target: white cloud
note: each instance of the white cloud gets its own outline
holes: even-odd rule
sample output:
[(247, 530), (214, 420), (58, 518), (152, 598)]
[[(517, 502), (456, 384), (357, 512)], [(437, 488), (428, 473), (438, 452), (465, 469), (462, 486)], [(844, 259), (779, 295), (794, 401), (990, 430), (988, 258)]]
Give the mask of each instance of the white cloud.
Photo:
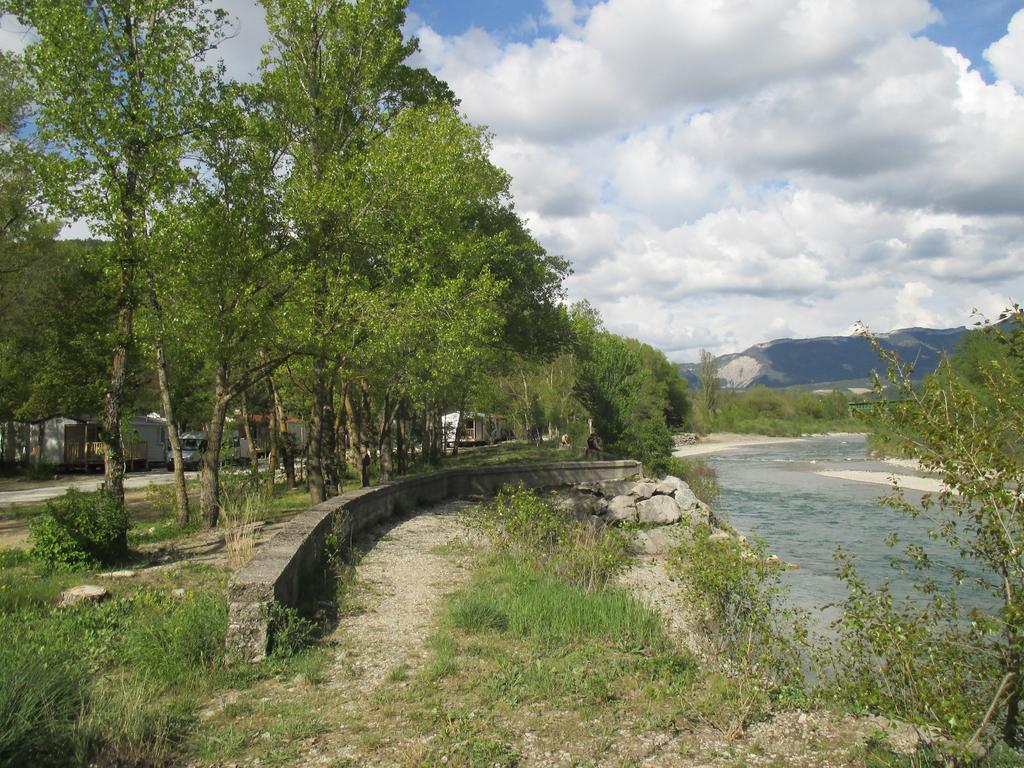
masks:
[(24, 27), (11, 15), (0, 15), (0, 51), (17, 53), (21, 53), (30, 41), (30, 32)]
[(983, 54), (992, 66), (997, 76), (1001, 79), (1011, 83), (1024, 92), (1024, 10), (1019, 10), (1012, 18), (1008, 26), (1007, 34), (987, 48)]

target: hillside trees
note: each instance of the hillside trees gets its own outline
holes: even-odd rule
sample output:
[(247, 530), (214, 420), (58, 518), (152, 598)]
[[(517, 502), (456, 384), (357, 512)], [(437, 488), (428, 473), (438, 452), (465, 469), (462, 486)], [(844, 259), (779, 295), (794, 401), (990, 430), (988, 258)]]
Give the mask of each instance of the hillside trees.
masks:
[(38, 167), (48, 203), (61, 217), (87, 219), (95, 234), (109, 240), (99, 251), (105, 278), (114, 286), (116, 313), (109, 344), (101, 436), (106, 446), (104, 464), (106, 488), (123, 504), (124, 460), (120, 424), (135, 337), (134, 323), (143, 276), (150, 258), (149, 233), (160, 202), (173, 194), (183, 175), (182, 162), (188, 136), (197, 127), (203, 90), (198, 66), (219, 35), (222, 14), (209, 11), (201, 0), (102, 0), (88, 4), (61, 0), (18, 0), (13, 9), (38, 35), (26, 52), (26, 61), (35, 86), (36, 122), (40, 139), (50, 150)]

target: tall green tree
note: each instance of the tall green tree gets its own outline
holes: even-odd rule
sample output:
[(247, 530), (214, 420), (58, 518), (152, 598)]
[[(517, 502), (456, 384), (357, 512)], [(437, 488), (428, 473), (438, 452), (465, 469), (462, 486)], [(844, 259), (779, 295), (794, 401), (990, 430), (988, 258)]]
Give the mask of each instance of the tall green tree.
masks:
[(220, 468), (226, 417), (234, 400), (263, 382), (292, 352), (291, 326), (283, 321), (292, 307), (288, 302), (296, 282), (289, 263), (292, 241), (281, 218), (280, 182), (277, 176), (280, 144), (277, 135), (248, 88), (228, 84), (219, 88), (217, 98), (210, 102), (204, 127), (194, 135), (193, 148), (202, 170), (174, 204), (166, 206), (156, 219), (155, 293), (160, 297), (159, 307), (152, 307), (172, 359), (203, 361), (203, 371), (190, 383), (194, 389), (205, 390), (207, 447), (204, 455), (201, 500), (204, 524), (212, 528), (218, 521), (220, 506)]
[(49, 153), (39, 167), (49, 205), (64, 218), (88, 220), (95, 234), (109, 240), (109, 246), (100, 250), (104, 271), (115, 288), (117, 309), (105, 385), (101, 435), (105, 444), (105, 485), (123, 503), (124, 457), (120, 425), (135, 336), (134, 319), (141, 296), (141, 282), (151, 256), (149, 235), (153, 218), (162, 201), (171, 197), (183, 178), (182, 162), (189, 136), (200, 124), (206, 91), (198, 67), (219, 37), (224, 13), (210, 11), (202, 0), (98, 0), (86, 3), (69, 0), (15, 0), (15, 11), (37, 34), (26, 52), (27, 67), (34, 81), (38, 132)]
[(368, 150), (381, 140), (404, 110), (433, 101), (454, 101), (449, 88), (425, 71), (406, 64), (418, 43), (403, 36), (406, 0), (267, 0), (265, 4), (271, 41), (262, 69), (274, 118), (286, 134), (287, 181), (284, 200), (286, 216), (302, 248), (295, 258), (303, 278), (302, 294), (308, 298), (307, 352), (311, 358), (310, 386), (312, 403), (307, 463), (312, 501), (325, 499), (324, 463), (334, 380), (353, 339), (344, 332), (355, 316), (347, 295), (350, 284), (356, 283), (378, 254), (358, 237), (364, 218), (373, 208), (363, 184)]

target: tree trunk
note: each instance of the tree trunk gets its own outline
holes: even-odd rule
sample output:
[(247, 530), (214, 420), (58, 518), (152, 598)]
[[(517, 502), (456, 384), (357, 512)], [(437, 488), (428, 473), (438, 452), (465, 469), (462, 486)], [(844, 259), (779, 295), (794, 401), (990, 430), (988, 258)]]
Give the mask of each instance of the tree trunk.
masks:
[(177, 521), (180, 526), (186, 526), (190, 521), (190, 509), (183, 463), (182, 452), (179, 433), (171, 401), (165, 351), (162, 339), (159, 335), (154, 341), (157, 375), (162, 405), (167, 425), (168, 440), (172, 450), (177, 514)]
[(346, 387), (344, 394), (344, 406), (349, 433), (349, 451), (352, 463), (357, 469), (361, 467), (362, 458), (365, 439), (361, 428), (362, 422), (358, 415), (355, 405), (351, 396), (350, 387)]
[(294, 458), (294, 453), (290, 435), (287, 429), (287, 418), (279, 391), (273, 378), (268, 378), (269, 384), (271, 389), (273, 401), (273, 406), (276, 416), (278, 430), (277, 437), (280, 456), (280, 460), (283, 465), (288, 486), (293, 489), (297, 485)]
[(250, 469), (254, 475), (258, 473), (259, 469), (259, 462), (257, 452), (257, 448), (251, 427), (247, 393), (244, 390), (240, 395), (241, 414), (243, 423), (243, 431), (249, 452)]
[(268, 466), (268, 478), (267, 482), (268, 490), (272, 495), (274, 491), (277, 474), (279, 467), (279, 455), (278, 451), (279, 441), (278, 421), (276, 409), (273, 397), (273, 387), (268, 383), (270, 399), (268, 411), (269, 439)]
[(317, 355), (313, 363), (313, 402), (311, 410), (309, 442), (307, 453), (306, 469), (312, 505), (322, 503), (326, 498), (326, 493), (323, 469), (324, 416), (326, 393), (326, 382), (325, 361), (322, 355)]
[[(104, 455), (104, 490), (112, 495), (120, 505), (124, 506), (124, 486), (125, 462), (120, 423), (127, 372), (129, 348), (133, 333), (133, 308), (125, 297), (117, 316), (117, 340), (115, 344), (104, 402), (104, 407), (100, 435), (105, 446)], [(127, 293), (130, 289), (132, 280), (130, 267), (124, 267), (122, 279), (122, 292)]]
[(396, 446), (397, 452), (398, 474), (401, 476), (408, 473), (408, 455), (406, 437), (406, 417), (407, 409), (404, 397), (399, 403), (397, 411), (396, 426)]
[(335, 429), (334, 434), (333, 473), (336, 480), (336, 491), (339, 495), (344, 492), (344, 482), (347, 476), (348, 458), (347, 423), (347, 414), (345, 406), (345, 387), (341, 394), (334, 412)]
[(37, 451), (36, 466), (41, 468), (44, 463), (45, 457), (46, 423), (46, 419), (39, 421), (37, 440)]
[(335, 378), (337, 373), (332, 373), (325, 389), (325, 393), (323, 415), (321, 453), (321, 468), (324, 481), (324, 491), (325, 499), (334, 495), (339, 483), (336, 458), (337, 444), (335, 439), (337, 428), (334, 404)]
[(214, 528), (218, 524), (220, 509), (220, 496), (219, 471), (225, 419), (230, 399), (227, 395), (223, 377), (219, 373), (215, 399), (207, 432), (207, 446), (203, 456), (201, 504), (205, 528)]
[(383, 404), (378, 434), (379, 482), (386, 482), (390, 480), (392, 469), (392, 443), (391, 430), (393, 419), (393, 406), (390, 396), (385, 396)]

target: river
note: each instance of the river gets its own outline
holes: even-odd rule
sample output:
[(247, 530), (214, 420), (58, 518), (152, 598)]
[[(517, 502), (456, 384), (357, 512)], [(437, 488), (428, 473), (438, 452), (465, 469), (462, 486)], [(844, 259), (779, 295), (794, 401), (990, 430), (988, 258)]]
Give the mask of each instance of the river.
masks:
[[(907, 471), (869, 458), (864, 435), (816, 436), (793, 442), (760, 444), (702, 457), (717, 470), (722, 494), (718, 506), (725, 518), (740, 531), (764, 540), (770, 552), (799, 567), (783, 577), (795, 605), (811, 611), (820, 627), (839, 614), (826, 606), (844, 601), (846, 586), (837, 578), (834, 554), (838, 546), (856, 557), (857, 570), (870, 584), (877, 585), (889, 577), (894, 595), (914, 595), (910, 577), (899, 573), (893, 562), (908, 564), (901, 547), (911, 541), (923, 544), (938, 567), (933, 575), (948, 585), (952, 580), (951, 568), (972, 566), (943, 542), (928, 542), (929, 523), (880, 504), (879, 500), (888, 490), (883, 486), (815, 474), (821, 470), (863, 470), (887, 473)], [(969, 589), (964, 598), (967, 605), (987, 602), (978, 589)], [(884, 541), (894, 531), (903, 544), (891, 549)], [(906, 491), (907, 499), (919, 502), (922, 493)]]

